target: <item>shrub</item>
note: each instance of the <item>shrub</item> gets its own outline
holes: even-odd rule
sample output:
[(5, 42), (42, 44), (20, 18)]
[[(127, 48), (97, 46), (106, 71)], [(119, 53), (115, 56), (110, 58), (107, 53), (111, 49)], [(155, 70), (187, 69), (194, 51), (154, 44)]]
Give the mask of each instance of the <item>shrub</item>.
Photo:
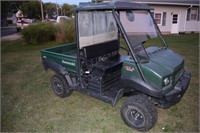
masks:
[(56, 40), (57, 42), (68, 43), (74, 42), (76, 37), (75, 34), (76, 36), (75, 29), (75, 23), (73, 19), (72, 20), (61, 23), (60, 22), (57, 26), (57, 31), (55, 35), (56, 36)]
[(55, 34), (57, 30), (55, 25), (50, 23), (37, 23), (37, 24), (29, 26), (24, 29), (23, 29), (22, 33), (23, 37), (27, 43), (29, 43), (33, 44), (40, 43), (38, 44), (50, 41), (55, 40)]
[(40, 44), (46, 42), (52, 41), (55, 40), (60, 43), (67, 43), (74, 42), (75, 40), (75, 23), (73, 19), (72, 20), (64, 22), (58, 24), (46, 23), (37, 23), (37, 24), (26, 27), (22, 32), (23, 37), (27, 43), (34, 44)]

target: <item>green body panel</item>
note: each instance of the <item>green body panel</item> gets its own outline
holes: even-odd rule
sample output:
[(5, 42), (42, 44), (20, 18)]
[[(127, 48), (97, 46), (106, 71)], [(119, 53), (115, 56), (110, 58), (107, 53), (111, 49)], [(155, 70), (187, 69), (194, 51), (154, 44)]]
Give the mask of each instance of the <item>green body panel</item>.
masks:
[[(184, 68), (184, 61), (182, 57), (169, 49), (160, 49), (157, 47), (153, 47), (148, 49), (147, 50), (148, 54), (149, 52), (150, 61), (161, 66), (164, 70), (163, 69), (163, 73), (164, 71), (170, 73), (172, 77), (171, 77), (173, 82), (172, 82), (173, 84), (177, 82), (177, 81), (180, 77), (181, 71), (183, 74)], [(178, 73), (180, 74), (177, 74)]]
[[(146, 49), (149, 55), (149, 62), (141, 65), (144, 72), (144, 74), (146, 78), (152, 86), (153, 85), (155, 88), (162, 89), (164, 94), (170, 91), (176, 83), (184, 71), (184, 61), (182, 57), (168, 49), (156, 47), (151, 47)], [(164, 86), (164, 84), (163, 80), (168, 77), (170, 80), (170, 84), (166, 86)]]
[[(146, 50), (149, 56), (149, 58), (148, 62), (142, 63), (140, 65), (145, 78), (150, 85), (159, 90), (163, 90), (163, 93), (166, 93), (170, 91), (177, 82), (179, 78), (180, 78), (184, 71), (184, 61), (182, 57), (177, 54), (166, 48), (152, 47), (148, 48)], [(142, 80), (139, 73), (135, 63), (130, 57), (130, 60), (128, 60), (124, 61), (122, 71), (122, 76), (131, 75), (135, 77), (137, 77), (141, 80)], [(164, 86), (164, 84), (163, 80), (168, 77), (170, 79), (170, 83), (168, 85)]]
[(77, 50), (76, 43), (71, 43), (73, 44), (66, 44), (59, 46), (45, 49), (41, 50), (41, 55), (42, 59), (48, 59), (53, 61), (53, 62), (58, 64), (64, 67), (65, 69), (65, 70), (69, 71), (74, 72), (76, 73), (78, 69), (77, 62)]
[(142, 80), (141, 76), (140, 75), (136, 65), (133, 59), (132, 58), (131, 56), (130, 58), (126, 60), (123, 62), (122, 71), (122, 76), (133, 76), (138, 79)]

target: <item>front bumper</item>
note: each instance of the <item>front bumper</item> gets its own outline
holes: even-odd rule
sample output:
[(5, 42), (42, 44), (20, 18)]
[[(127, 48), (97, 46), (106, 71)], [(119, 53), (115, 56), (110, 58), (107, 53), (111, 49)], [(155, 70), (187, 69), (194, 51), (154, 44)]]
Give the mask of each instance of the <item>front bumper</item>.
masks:
[(164, 108), (168, 108), (177, 103), (180, 101), (187, 89), (189, 85), (191, 77), (191, 74), (189, 72), (185, 71), (180, 79), (180, 81), (174, 86), (174, 90), (173, 88), (172, 91), (169, 92), (164, 95), (164, 100), (165, 102), (160, 103), (160, 107)]

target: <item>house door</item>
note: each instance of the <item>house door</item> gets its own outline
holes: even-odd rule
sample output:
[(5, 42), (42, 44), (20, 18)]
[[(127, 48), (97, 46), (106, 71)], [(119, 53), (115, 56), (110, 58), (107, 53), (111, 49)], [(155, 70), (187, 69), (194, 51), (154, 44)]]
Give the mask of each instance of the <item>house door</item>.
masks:
[(172, 19), (171, 32), (173, 34), (178, 34), (179, 32), (179, 18), (178, 20), (179, 16), (178, 14), (173, 14)]

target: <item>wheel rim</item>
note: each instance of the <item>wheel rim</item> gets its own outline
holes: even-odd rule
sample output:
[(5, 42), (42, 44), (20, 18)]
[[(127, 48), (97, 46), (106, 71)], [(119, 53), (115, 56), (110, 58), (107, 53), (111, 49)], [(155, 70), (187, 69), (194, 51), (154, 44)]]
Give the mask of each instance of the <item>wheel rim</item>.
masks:
[(144, 125), (145, 119), (144, 120), (144, 115), (142, 114), (140, 110), (132, 106), (132, 107), (128, 109), (127, 114), (128, 117), (127, 117), (130, 122), (134, 125), (138, 127), (139, 126), (140, 126)]
[(59, 80), (55, 79), (54, 78), (53, 87), (54, 85), (54, 90), (55, 90), (57, 94), (61, 94), (63, 89), (62, 84)]

